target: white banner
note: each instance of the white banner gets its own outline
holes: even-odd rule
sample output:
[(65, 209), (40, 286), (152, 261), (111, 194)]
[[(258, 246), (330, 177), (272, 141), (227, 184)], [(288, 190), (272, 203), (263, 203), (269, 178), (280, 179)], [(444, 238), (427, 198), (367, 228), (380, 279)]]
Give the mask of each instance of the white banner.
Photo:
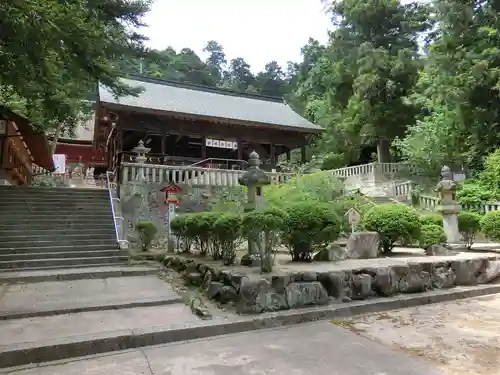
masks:
[(55, 168), (55, 172), (54, 173), (64, 174), (66, 170), (66, 155), (64, 154), (55, 154), (52, 156)]

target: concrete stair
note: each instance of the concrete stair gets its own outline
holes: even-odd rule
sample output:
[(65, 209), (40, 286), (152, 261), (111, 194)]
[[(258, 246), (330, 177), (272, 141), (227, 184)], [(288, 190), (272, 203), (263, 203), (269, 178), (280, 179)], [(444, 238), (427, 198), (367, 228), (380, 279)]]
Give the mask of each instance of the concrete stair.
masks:
[(11, 187), (0, 187), (0, 273), (12, 271), (41, 270), (64, 268), (96, 267), (127, 264), (129, 252), (120, 250), (116, 241), (111, 207), (107, 190), (87, 189)]

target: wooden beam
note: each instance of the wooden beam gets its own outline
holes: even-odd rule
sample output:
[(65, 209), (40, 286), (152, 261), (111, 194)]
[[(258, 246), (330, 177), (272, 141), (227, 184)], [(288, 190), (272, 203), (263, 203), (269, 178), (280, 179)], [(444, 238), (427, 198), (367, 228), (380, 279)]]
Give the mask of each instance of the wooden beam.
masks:
[(164, 133), (202, 138), (204, 137), (221, 138), (230, 140), (239, 138), (253, 143), (283, 145), (292, 148), (296, 148), (307, 142), (304, 134), (300, 132), (286, 131), (264, 128), (249, 127), (241, 125), (219, 124), (215, 124), (208, 122), (184, 120), (161, 118), (157, 116), (138, 114), (120, 113), (120, 117), (119, 126), (121, 129), (132, 130), (139, 132), (147, 132), (151, 134), (164, 134)]

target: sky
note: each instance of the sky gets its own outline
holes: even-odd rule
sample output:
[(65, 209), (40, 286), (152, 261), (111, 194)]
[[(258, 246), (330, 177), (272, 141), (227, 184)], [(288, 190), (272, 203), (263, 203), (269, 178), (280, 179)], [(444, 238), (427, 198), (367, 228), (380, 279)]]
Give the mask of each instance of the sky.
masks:
[(325, 13), (320, 0), (156, 0), (151, 10), (144, 20), (148, 26), (142, 32), (151, 39), (147, 43), (151, 48), (162, 49), (171, 46), (177, 50), (187, 47), (192, 49), (203, 58), (207, 57), (202, 51), (207, 41), (215, 40), (223, 46), (228, 60), (237, 57), (243, 57), (251, 66), (252, 71), (257, 72), (263, 69), (267, 62), (275, 60), (285, 68), (287, 61), (301, 61), (300, 48), (306, 44), (309, 37), (313, 37), (323, 43), (328, 40), (327, 31), (331, 25), (328, 17)]

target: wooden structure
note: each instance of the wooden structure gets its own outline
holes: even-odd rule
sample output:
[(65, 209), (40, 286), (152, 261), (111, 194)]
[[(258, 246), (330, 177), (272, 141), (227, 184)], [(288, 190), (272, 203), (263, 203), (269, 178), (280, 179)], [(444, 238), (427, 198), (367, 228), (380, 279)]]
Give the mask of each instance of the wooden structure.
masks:
[(123, 80), (125, 84), (144, 89), (139, 95), (117, 98), (104, 87), (100, 87), (95, 121), (94, 136), (95, 145), (100, 153), (105, 152), (108, 169), (113, 170), (123, 162), (131, 161), (130, 151), (142, 140), (151, 151), (147, 156), (150, 164), (210, 167), (236, 169), (241, 168), (250, 153), (255, 150), (261, 157), (264, 167), (271, 168), (276, 165), (277, 157), (282, 154), (289, 154), (292, 149), (302, 148), (302, 155), (305, 160), (305, 146), (313, 136), (321, 131), (320, 127), (311, 123), (293, 111), (282, 99), (252, 94), (237, 93), (233, 91), (134, 76)]
[(11, 111), (5, 107), (0, 106), (0, 184), (19, 185), (30, 184), (33, 176), (33, 171), (37, 165), (50, 173), (54, 170), (54, 165), (48, 141), (43, 132), (38, 131), (27, 119)]

